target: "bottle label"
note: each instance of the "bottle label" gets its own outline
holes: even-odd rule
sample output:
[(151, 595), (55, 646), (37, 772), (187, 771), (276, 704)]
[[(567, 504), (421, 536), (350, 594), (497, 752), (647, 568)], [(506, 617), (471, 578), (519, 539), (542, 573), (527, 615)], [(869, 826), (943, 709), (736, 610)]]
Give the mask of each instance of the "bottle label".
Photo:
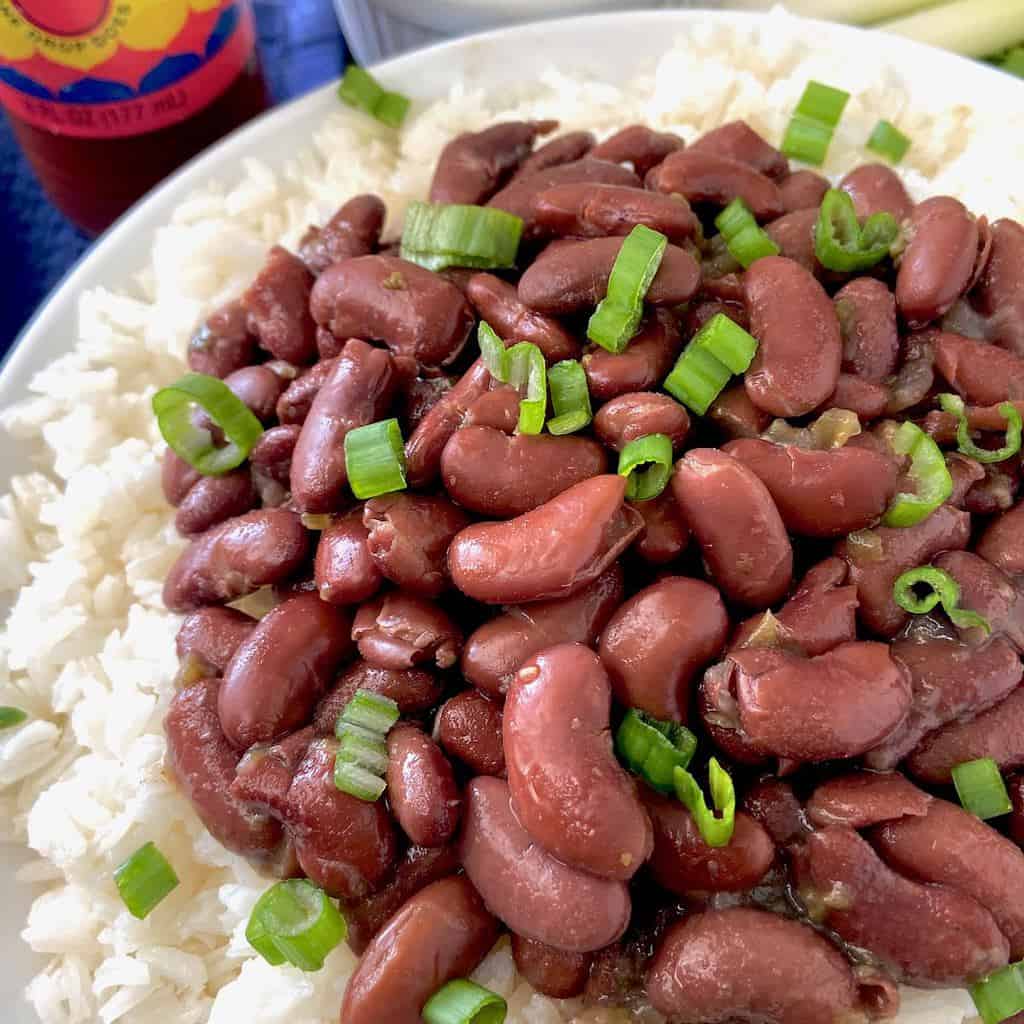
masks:
[(0, 103), (19, 119), (60, 134), (86, 138), (110, 138), (139, 135), (186, 120), (221, 95), (242, 71), (254, 51), (255, 32), (251, 9), (246, 0), (0, 0)]

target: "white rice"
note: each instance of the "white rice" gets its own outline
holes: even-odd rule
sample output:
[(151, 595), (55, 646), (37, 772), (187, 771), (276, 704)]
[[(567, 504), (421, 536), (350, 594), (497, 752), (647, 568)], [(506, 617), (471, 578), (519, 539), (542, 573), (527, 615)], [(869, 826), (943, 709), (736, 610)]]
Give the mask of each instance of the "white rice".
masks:
[[(25, 707), (32, 717), (20, 728), (0, 733), (0, 816), (10, 840), (38, 853), (24, 879), (49, 886), (32, 908), (23, 939), (51, 963), (30, 985), (27, 995), (44, 1024), (210, 1022), (217, 1024), (324, 1024), (335, 1020), (354, 957), (341, 946), (318, 975), (269, 966), (253, 956), (242, 935), (247, 914), (267, 882), (213, 841), (164, 775), (162, 722), (176, 668), (173, 639), (179, 620), (160, 605), (161, 581), (181, 546), (158, 483), (161, 445), (148, 405), (155, 388), (181, 374), (188, 331), (199, 318), (243, 287), (274, 240), (293, 245), (308, 222), (322, 220), (349, 194), (374, 190), (387, 201), (394, 234), (407, 199), (424, 195), (439, 148), (452, 134), (504, 118), (557, 116), (565, 129), (589, 127), (603, 134), (634, 120), (693, 136), (723, 121), (741, 117), (775, 141), (808, 78), (819, 78), (853, 92), (825, 170), (833, 177), (866, 157), (861, 145), (880, 116), (892, 119), (915, 140), (904, 169), (912, 191), (959, 194), (978, 214), (1021, 215), (1022, 118), (971, 110), (955, 101), (956, 83), (927, 81), (911, 88), (894, 69), (875, 67), (862, 51), (809, 50), (793, 42), (789, 20), (782, 15), (764, 33), (697, 29), (663, 58), (650, 75), (622, 89), (551, 70), (520, 96), (490, 96), (459, 82), (448, 97), (418, 114), (399, 138), (342, 108), (325, 120), (306, 151), (283, 165), (247, 161), (233, 180), (211, 182), (185, 201), (157, 236), (150, 262), (121, 293), (98, 290), (82, 296), (76, 347), (33, 380), (31, 397), (1, 417), (12, 437), (37, 449), (39, 472), (13, 480), (10, 494), (0, 499), (0, 587), (12, 592), (13, 609), (0, 639), (0, 703)], [(122, 908), (111, 880), (114, 865), (152, 839), (174, 864), (182, 885), (143, 923)], [(511, 1022), (621, 1021), (621, 1015), (541, 998), (516, 979), (506, 943), (478, 969), (484, 983), (511, 999)], [(971, 1011), (966, 994), (908, 992), (903, 1024), (959, 1024)]]

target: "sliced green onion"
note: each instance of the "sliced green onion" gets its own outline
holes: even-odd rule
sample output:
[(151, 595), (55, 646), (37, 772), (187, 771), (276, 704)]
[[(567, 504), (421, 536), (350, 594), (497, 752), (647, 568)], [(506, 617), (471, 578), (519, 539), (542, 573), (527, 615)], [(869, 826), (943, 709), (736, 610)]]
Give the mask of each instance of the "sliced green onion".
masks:
[(336, 766), (339, 762), (359, 765), (377, 776), (383, 776), (388, 764), (387, 748), (385, 742), (375, 736), (370, 737), (361, 735), (350, 729), (342, 735), (336, 755)]
[(457, 979), (446, 984), (429, 999), (420, 1013), (426, 1024), (503, 1024), (507, 1014), (507, 1003), (501, 996), (466, 979)]
[(0, 706), (0, 730), (4, 730), (12, 728), (20, 724), (26, 720), (28, 716), (24, 710), (14, 707), (4, 706)]
[(357, 689), (339, 717), (342, 722), (359, 726), (383, 737), (398, 720), (401, 715), (397, 702), (383, 695), (364, 689)]
[(581, 363), (576, 360), (562, 360), (547, 371), (547, 379), (554, 416), (546, 423), (550, 434), (561, 435), (572, 433), (588, 425), (592, 419), (592, 411), (589, 390), (585, 372)]
[(638, 709), (629, 709), (623, 719), (615, 735), (615, 748), (619, 758), (633, 772), (641, 776), (649, 786), (666, 795), (675, 792), (674, 771), (676, 767), (687, 768), (696, 750), (697, 738), (683, 725), (659, 720)]
[(992, 758), (983, 758), (957, 764), (952, 770), (952, 777), (958, 796), (963, 807), (980, 819), (985, 820), (1008, 814), (1012, 811), (1012, 804), (998, 766)]
[(1024, 963), (1015, 963), (1001, 969), (982, 981), (969, 987), (970, 995), (984, 1024), (1001, 1024), (1020, 1012), (1024, 1010)]
[(999, 68), (1018, 77), (1024, 78), (1024, 46), (1016, 46), (998, 57), (993, 61)]
[[(959, 585), (948, 572), (929, 566), (921, 566), (902, 573), (895, 581), (893, 589), (894, 600), (903, 609), (913, 614), (927, 614), (940, 604), (954, 625), (961, 629), (980, 628), (991, 633), (991, 627), (987, 620), (978, 613), (959, 607), (961, 593)], [(930, 593), (920, 597), (913, 588), (924, 585), (930, 588)]]
[(835, 130), (850, 97), (850, 93), (810, 80), (806, 87), (788, 125), (781, 148), (785, 155), (819, 167), (824, 161)]
[(736, 198), (716, 217), (715, 224), (723, 238), (729, 251), (745, 270), (760, 258), (780, 254), (780, 249), (767, 233), (759, 227), (748, 206), (741, 198)]
[(891, 214), (884, 212), (874, 213), (861, 225), (857, 217), (852, 198), (843, 190), (831, 189), (826, 192), (821, 204), (814, 233), (816, 257), (821, 264), (831, 270), (843, 272), (858, 272), (872, 267), (886, 256), (899, 235), (899, 225)]
[(1022, 437), (1022, 417), (1013, 404), (1007, 401), (999, 405), (998, 411), (1007, 421), (1006, 442), (1001, 448), (992, 450), (980, 448), (971, 439), (963, 399), (956, 395), (947, 393), (937, 396), (942, 411), (957, 416), (957, 435), (958, 449), (962, 454), (983, 463), (995, 463), (1007, 460), (1020, 452)]
[(507, 370), (507, 382), (525, 396), (520, 399), (518, 431), (523, 434), (538, 434), (543, 430), (547, 404), (546, 362), (540, 349), (531, 343), (521, 342), (506, 350)]
[(643, 501), (652, 499), (660, 495), (668, 483), (672, 470), (672, 445), (670, 437), (663, 434), (652, 434), (631, 440), (619, 454), (618, 475), (627, 477), (626, 498), (633, 501)]
[(349, 430), (344, 440), (345, 462), (349, 485), (354, 495), (361, 500), (406, 489), (407, 484), (405, 472), (406, 465), (402, 435), (397, 419), (392, 418)]
[(896, 164), (900, 162), (906, 154), (911, 144), (911, 139), (896, 128), (889, 120), (881, 119), (875, 126), (866, 144), (869, 150), (882, 156), (890, 162)]
[(356, 65), (349, 65), (338, 88), (338, 93), (341, 100), (351, 106), (362, 110), (379, 121), (393, 128), (399, 128), (406, 117), (411, 101), (401, 93), (385, 90), (368, 71)]
[(346, 721), (339, 715), (335, 728), (335, 735), (339, 741), (343, 740), (345, 736), (350, 734), (365, 740), (381, 742), (385, 737), (382, 733)]
[(496, 208), (457, 204), (432, 204), (415, 201), (408, 207), (401, 243), (401, 257), (434, 271), (453, 266), (481, 269), (498, 269), (514, 267), (523, 225), (522, 218)]
[(674, 780), (676, 795), (691, 813), (706, 844), (712, 847), (722, 847), (728, 845), (733, 835), (735, 820), (735, 791), (731, 777), (721, 767), (716, 758), (712, 757), (709, 762), (709, 787), (717, 814), (710, 810), (700, 786), (694, 778), (686, 769), (679, 767), (674, 768)]
[(304, 879), (290, 879), (274, 885), (261, 896), (254, 907), (246, 929), (246, 937), (252, 947), (271, 965), (278, 966), (286, 962), (304, 971), (311, 972), (322, 969), (326, 957), (347, 935), (347, 921), (325, 892)]
[(114, 879), (122, 900), (131, 914), (138, 919), (145, 919), (166, 896), (178, 886), (179, 880), (174, 870), (153, 842), (148, 842), (136, 851), (115, 870)]
[[(152, 408), (163, 438), (176, 454), (203, 475), (221, 475), (239, 466), (246, 458), (263, 433), (262, 424), (243, 402), (220, 380), (209, 375), (189, 373), (173, 384), (156, 392), (152, 399)], [(222, 448), (215, 447), (210, 431), (192, 423), (192, 414), (194, 405), (199, 405), (230, 442)]]
[(598, 305), (588, 324), (586, 337), (612, 353), (621, 353), (636, 333), (642, 317), (644, 298), (660, 266), (667, 244), (666, 236), (643, 225), (636, 225), (625, 239), (615, 259), (608, 283), (606, 296)]
[(746, 372), (756, 353), (758, 341), (724, 314), (716, 314), (694, 336), (663, 383), (664, 389), (699, 415), (703, 415), (725, 387), (732, 375)]
[(503, 341), (488, 323), (481, 320), (478, 326), (478, 342), (482, 361), (490, 373), (496, 380), (504, 383), (507, 379), (507, 370), (506, 347)]
[(350, 762), (343, 761), (336, 758), (334, 780), (337, 789), (365, 802), (375, 802), (386, 791), (386, 781), (380, 776), (360, 765)]
[(912, 422), (908, 421), (902, 424), (894, 434), (892, 444), (898, 454), (909, 455), (911, 459), (910, 476), (916, 487), (915, 494), (902, 492), (896, 495), (885, 514), (883, 524), (890, 527), (909, 527), (921, 522), (950, 497), (953, 489), (952, 479), (942, 452), (931, 438)]

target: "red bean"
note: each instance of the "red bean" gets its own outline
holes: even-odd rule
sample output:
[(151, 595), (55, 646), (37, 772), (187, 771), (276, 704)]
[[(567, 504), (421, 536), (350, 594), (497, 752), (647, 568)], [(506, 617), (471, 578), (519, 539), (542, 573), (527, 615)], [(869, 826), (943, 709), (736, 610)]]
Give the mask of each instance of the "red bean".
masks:
[(371, 194), (356, 195), (344, 204), (323, 227), (309, 229), (300, 243), (299, 255), (313, 274), (319, 274), (332, 264), (348, 258), (370, 254), (376, 251), (386, 215), (385, 205), (379, 197)]
[(843, 369), (867, 381), (879, 383), (894, 373), (898, 365), (900, 350), (897, 326), (895, 297), (883, 282), (869, 277), (862, 277), (851, 281), (836, 293), (834, 301), (843, 337)]
[(579, 996), (585, 988), (592, 958), (587, 954), (566, 952), (537, 941), (513, 933), (511, 937), (512, 953), (518, 973), (524, 978), (540, 993), (554, 999), (565, 999)]
[(982, 535), (976, 547), (976, 552), (996, 567), (1011, 575), (1024, 573), (1024, 500), (991, 523)]
[(600, 403), (628, 393), (644, 391), (657, 386), (669, 372), (681, 347), (681, 340), (675, 320), (668, 312), (659, 310), (648, 316), (624, 353), (614, 354), (596, 346), (584, 355), (582, 361), (592, 398)]
[(854, 412), (862, 423), (867, 423), (880, 417), (885, 413), (891, 397), (891, 392), (886, 386), (870, 382), (851, 374), (840, 373), (834, 394), (823, 404), (822, 409), (842, 409)]
[(175, 520), (176, 529), (183, 535), (190, 536), (200, 534), (224, 521), (248, 512), (256, 502), (256, 496), (249, 468), (240, 468), (222, 476), (204, 476), (195, 483), (179, 504)]
[(817, 787), (807, 804), (807, 816), (816, 827), (838, 825), (860, 829), (909, 816), (920, 817), (928, 812), (932, 798), (911, 783), (900, 773), (855, 772), (827, 780)]
[(512, 178), (513, 181), (531, 176), (554, 167), (580, 160), (588, 154), (595, 144), (595, 136), (590, 131), (576, 131), (557, 136), (535, 149), (519, 166)]
[(189, 367), (192, 371), (217, 377), (222, 379), (235, 370), (252, 363), (256, 355), (256, 339), (249, 331), (247, 323), (248, 313), (240, 300), (233, 300), (215, 311), (200, 325), (189, 340), (187, 357)]
[(786, 213), (811, 208), (818, 210), (826, 192), (831, 186), (827, 179), (813, 171), (801, 169), (787, 175), (778, 182), (783, 203)]
[(288, 382), (264, 365), (244, 367), (229, 374), (223, 381), (235, 396), (239, 398), (261, 422), (266, 423), (274, 417), (277, 403)]
[(1024, 228), (1014, 220), (1000, 219), (991, 225), (991, 255), (972, 294), (972, 302), (979, 312), (988, 318), (985, 334), (992, 342), (1020, 357), (1024, 357), (1024, 292), (1019, 285), (1024, 275)]
[(544, 504), (516, 518), (502, 523), (476, 523), (456, 536), (449, 549), (449, 567), (454, 584), (467, 595), (484, 603), (503, 604), (568, 596), (600, 576), (641, 531), (642, 520), (624, 501), (626, 478), (619, 476), (601, 475), (576, 484)]
[(458, 626), (440, 606), (418, 595), (404, 591), (393, 591), (363, 604), (356, 613), (352, 628), (352, 637), (357, 643), (361, 655), (371, 663), (385, 669), (404, 670), (433, 661), (440, 668), (448, 668), (457, 661), (462, 647), (462, 633)]
[[(953, 576), (960, 589), (960, 607), (973, 610), (984, 617), (989, 623), (991, 635), (1003, 635), (1020, 652), (1024, 652), (1024, 594), (1010, 577), (977, 555), (958, 551), (944, 554), (935, 560), (935, 566)], [(965, 639), (977, 638), (979, 627), (958, 630)]]
[(254, 478), (258, 480), (262, 475), (283, 487), (288, 485), (290, 480), (291, 462), (301, 429), (298, 425), (293, 424), (274, 427), (264, 432), (250, 452), (249, 458), (254, 472)]
[(401, 382), (399, 390), (399, 399), (401, 403), (400, 420), (405, 432), (411, 434), (428, 414), (440, 401), (456, 382), (457, 377), (443, 375), (438, 377), (423, 378), (419, 377)]
[[(276, 407), (276, 414), (281, 423), (287, 425), (294, 424), (301, 425), (307, 417), (315, 397), (331, 375), (338, 360), (337, 354), (330, 358), (323, 358), (292, 381), (279, 398)], [(338, 354), (342, 350), (339, 345)]]
[(619, 939), (628, 924), (631, 904), (628, 888), (623, 882), (595, 877), (568, 867), (550, 855), (528, 835), (511, 810), (509, 788), (503, 780), (492, 778), (476, 778), (467, 789), (464, 826), (460, 843), (460, 855), (467, 875), (480, 892), (489, 909), (515, 933), (568, 952), (588, 953)]
[(851, 196), (858, 218), (864, 219), (878, 212), (890, 212), (899, 222), (908, 219), (913, 211), (914, 205), (899, 175), (889, 166), (877, 163), (862, 165), (849, 172), (841, 181), (839, 188)]
[(642, 124), (635, 124), (626, 127), (615, 133), (597, 145), (591, 152), (592, 157), (617, 163), (629, 162), (633, 165), (638, 175), (645, 176), (650, 169), (662, 162), (668, 154), (682, 148), (684, 144), (682, 137), (670, 132), (657, 132)]
[(161, 465), (161, 485), (164, 496), (168, 503), (174, 506), (179, 506), (186, 497), (194, 485), (204, 477), (169, 447), (165, 449)]
[(463, 422), (464, 427), (487, 427), (509, 435), (515, 433), (518, 426), (520, 411), (520, 393), (514, 388), (507, 385), (501, 385), (477, 398), (466, 412)]
[(269, 251), (263, 267), (241, 300), (248, 314), (247, 325), (250, 332), (258, 337), (260, 345), (275, 357), (297, 365), (313, 362), (316, 356), (316, 328), (309, 310), (310, 294), (314, 279), (302, 261), (281, 246), (275, 246)]
[(267, 813), (281, 820), (288, 812), (288, 796), (294, 776), (315, 737), (315, 731), (310, 725), (271, 745), (257, 745), (246, 751), (239, 763), (230, 789), (231, 795), (261, 813)]
[(940, 373), (969, 403), (981, 405), (994, 405), (1004, 401), (1024, 398), (1024, 359), (988, 343), (966, 338), (949, 332), (937, 332), (934, 339), (935, 362)]
[(179, 660), (191, 657), (200, 661), (210, 675), (222, 673), (240, 644), (249, 636), (257, 624), (257, 620), (236, 609), (217, 607), (209, 607), (197, 610), (186, 616), (176, 635), (176, 650)]
[(690, 419), (685, 407), (668, 396), (652, 392), (637, 392), (621, 395), (605, 404), (594, 417), (594, 430), (601, 442), (619, 452), (630, 442), (651, 433), (663, 433), (671, 439), (674, 450), (682, 447), (690, 428)]
[(742, 383), (729, 387), (721, 393), (709, 409), (708, 417), (730, 438), (758, 437), (769, 425), (771, 417), (752, 403)]
[(702, 135), (690, 145), (689, 152), (711, 153), (743, 162), (762, 174), (774, 179), (783, 179), (789, 174), (789, 163), (785, 156), (772, 146), (743, 120), (736, 120), (719, 126)]
[(322, 698), (314, 713), (313, 723), (318, 735), (333, 735), (339, 716), (359, 688), (395, 700), (402, 715), (414, 715), (423, 713), (438, 704), (443, 693), (443, 684), (428, 670), (419, 668), (402, 670), (384, 669), (357, 658), (342, 672), (335, 687)]
[(780, 255), (797, 263), (815, 277), (821, 277), (826, 272), (816, 257), (814, 234), (818, 218), (818, 209), (804, 209), (785, 214), (764, 226), (766, 233), (780, 250)]
[(373, 596), (381, 587), (383, 576), (369, 549), (369, 531), (363, 524), (363, 511), (356, 509), (333, 521), (321, 534), (316, 553), (314, 576), (318, 594), (322, 600), (332, 604), (357, 604)]
[(433, 741), (413, 725), (399, 724), (387, 734), (388, 759), (387, 778), (389, 802), (396, 820), (410, 840), (418, 845), (430, 847), (444, 846), (450, 841), (457, 827), (461, 803), (451, 764)]
[(742, 810), (762, 826), (778, 846), (787, 846), (807, 834), (808, 825), (802, 806), (788, 783), (776, 778), (767, 778), (755, 783), (747, 789), (742, 801)]
[(500, 705), (474, 690), (466, 690), (447, 700), (438, 712), (435, 722), (435, 737), (445, 751), (466, 765), (477, 775), (504, 775), (506, 768), (503, 740), (503, 713)]
[(644, 520), (644, 529), (631, 548), (644, 561), (654, 565), (668, 564), (679, 557), (689, 544), (690, 537), (689, 530), (682, 518), (678, 505), (671, 490), (667, 489), (654, 499), (630, 503), (630, 507), (636, 510)]

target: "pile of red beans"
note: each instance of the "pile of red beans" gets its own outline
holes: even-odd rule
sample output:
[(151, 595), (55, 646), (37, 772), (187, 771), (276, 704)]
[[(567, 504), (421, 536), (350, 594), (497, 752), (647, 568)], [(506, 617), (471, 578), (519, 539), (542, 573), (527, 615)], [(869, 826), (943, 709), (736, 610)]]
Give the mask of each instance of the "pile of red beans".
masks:
[[(180, 531), (193, 539), (166, 579), (166, 606), (186, 615), (177, 640), (185, 682), (166, 716), (170, 769), (213, 836), (273, 876), (304, 875), (342, 902), (361, 963), (345, 994), (341, 1024), (415, 1024), (425, 1000), (448, 980), (469, 974), (506, 930), (520, 972), (545, 994), (633, 1008), (650, 1004), (676, 1021), (846, 1024), (894, 1016), (900, 982), (923, 987), (964, 986), (1024, 956), (1024, 717), (1024, 503), (1016, 505), (1021, 457), (986, 465), (956, 452), (956, 418), (937, 409), (936, 394), (958, 392), (978, 444), (998, 448), (1007, 427), (996, 406), (1010, 399), (1024, 412), (1024, 228), (1008, 219), (989, 224), (949, 196), (914, 203), (892, 168), (862, 165), (841, 182), (861, 217), (889, 210), (903, 226), (903, 253), (860, 277), (829, 272), (816, 261), (813, 230), (827, 181), (787, 160), (741, 121), (692, 142), (636, 124), (599, 144), (585, 131), (538, 142), (554, 122), (506, 123), (449, 142), (435, 172), (431, 200), (495, 206), (521, 216), (525, 224), (517, 273), (428, 272), (379, 243), (385, 208), (375, 196), (355, 197), (293, 253), (276, 246), (249, 290), (202, 325), (188, 350), (191, 369), (222, 378), (267, 428), (246, 463), (226, 475), (202, 477), (169, 451), (162, 480)], [(695, 771), (714, 754), (734, 778), (739, 805), (729, 846), (709, 848), (686, 808), (628, 774), (613, 755), (612, 733), (627, 707), (689, 726), (699, 737)], [(567, 436), (516, 433), (519, 393), (494, 379), (476, 354), (476, 322), (484, 319), (506, 342), (531, 341), (550, 362), (581, 358), (596, 414), (588, 430)], [(669, 237), (639, 333), (622, 355), (584, 346), (586, 318), (603, 297), (622, 238), (640, 222)], [(718, 312), (750, 331), (760, 345), (751, 369), (698, 418), (658, 389), (687, 341)], [(395, 699), (402, 717), (387, 737), (387, 795), (363, 802), (334, 786), (335, 720), (359, 687)], [(879, 526), (889, 502), (914, 483), (890, 443), (894, 425), (911, 419), (944, 446), (954, 494), (915, 527)], [(343, 439), (352, 428), (397, 416), (406, 438), (408, 490), (357, 503), (347, 489)], [(956, 578), (963, 606), (986, 616), (992, 631), (958, 629), (940, 612), (911, 617), (892, 597), (899, 574), (932, 563)], [(632, 438), (668, 434), (677, 458), (669, 487), (655, 500), (628, 503), (615, 455)], [(957, 763), (993, 757), (1016, 803), (1013, 815), (985, 823), (959, 806), (949, 781)], [(717, 211), (740, 196), (782, 251), (742, 271), (709, 228)], [(274, 588), (276, 607), (258, 621), (229, 605), (261, 588)]]

